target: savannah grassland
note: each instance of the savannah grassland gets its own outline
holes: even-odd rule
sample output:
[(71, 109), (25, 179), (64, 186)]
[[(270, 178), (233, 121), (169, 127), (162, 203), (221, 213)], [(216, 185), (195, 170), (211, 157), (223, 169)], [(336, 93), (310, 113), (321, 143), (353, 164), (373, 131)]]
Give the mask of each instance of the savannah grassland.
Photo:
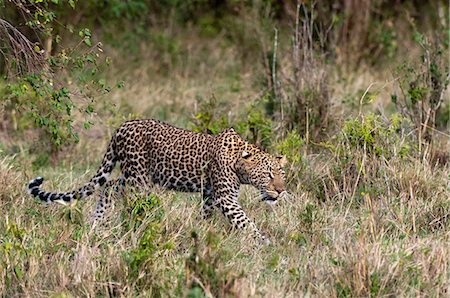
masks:
[[(96, 75), (112, 86), (111, 91), (95, 93), (94, 112), (89, 114), (90, 130), (82, 127), (87, 115), (74, 113), (74, 125), (80, 140), (55, 147), (46, 132), (34, 126), (26, 109), (9, 93), (7, 85), (14, 81), (4, 75), (0, 83), (0, 297), (250, 297), (387, 297), (448, 297), (450, 293), (449, 93), (448, 89), (449, 31), (448, 3), (437, 1), (374, 1), (357, 1), (323, 1), (313, 9), (308, 5), (298, 7), (287, 1), (257, 1), (241, 4), (230, 1), (223, 5), (192, 1), (138, 6), (146, 1), (128, 1), (124, 7), (117, 1), (106, 7), (86, 7), (79, 3), (73, 16), (61, 13), (61, 19), (81, 28), (89, 26), (94, 42), (102, 41), (104, 55), (111, 57), (109, 67), (101, 67)], [(45, 190), (66, 191), (79, 187), (95, 173), (113, 131), (121, 122), (134, 118), (156, 118), (185, 128), (214, 133), (232, 125), (242, 136), (274, 153), (286, 155), (290, 163), (286, 168), (289, 197), (272, 208), (260, 202), (257, 191), (243, 186), (239, 202), (272, 243), (262, 247), (245, 233), (234, 231), (219, 213), (207, 221), (200, 219), (200, 195), (171, 192), (156, 186), (150, 196), (132, 192), (115, 200), (103, 225), (92, 231), (88, 222), (99, 194), (70, 206), (43, 206), (26, 194), (26, 182), (37, 176), (45, 177)], [(81, 106), (87, 104), (84, 96), (74, 96), (72, 100)], [(63, 80), (70, 87), (73, 73), (64, 73)], [(440, 106), (432, 113), (435, 98), (441, 99)], [(65, 46), (71, 45), (70, 34)]]

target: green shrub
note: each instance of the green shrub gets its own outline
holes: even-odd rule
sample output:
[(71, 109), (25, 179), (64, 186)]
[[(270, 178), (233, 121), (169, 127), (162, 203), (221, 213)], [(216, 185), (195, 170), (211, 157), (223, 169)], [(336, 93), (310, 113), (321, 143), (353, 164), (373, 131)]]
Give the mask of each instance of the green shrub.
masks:
[(201, 98), (197, 98), (199, 105), (199, 110), (194, 119), (191, 123), (191, 129), (196, 132), (211, 134), (215, 135), (219, 133), (223, 130), (230, 127), (228, 120), (224, 115), (218, 117), (217, 114), (221, 114), (220, 109), (220, 104), (218, 100), (213, 96), (208, 100), (202, 100)]
[(164, 211), (161, 206), (160, 197), (152, 193), (148, 195), (133, 194), (133, 195), (127, 196), (127, 200), (126, 203), (127, 207), (124, 216), (129, 219), (128, 225), (131, 230), (137, 230), (143, 222), (144, 222), (148, 219), (151, 219), (157, 222), (161, 221), (164, 215)]
[(137, 195), (137, 194), (127, 199), (127, 212), (123, 215), (129, 217), (129, 230), (134, 231), (139, 241), (135, 247), (124, 253), (123, 258), (128, 267), (128, 277), (136, 286), (140, 291), (150, 291), (154, 295), (159, 296), (163, 295), (166, 288), (163, 284), (154, 269), (161, 261), (162, 256), (167, 252), (172, 250), (176, 247), (171, 240), (167, 240), (163, 238), (164, 230), (162, 223), (165, 213), (161, 206), (159, 197), (153, 194), (146, 196)]
[(253, 103), (248, 107), (246, 113), (246, 117), (241, 117), (244, 119), (237, 122), (234, 126), (239, 133), (250, 142), (266, 148), (270, 147), (272, 143), (273, 134), (272, 127), (272, 121), (267, 117), (262, 109), (257, 104)]
[[(388, 121), (374, 114), (370, 114), (345, 122), (340, 132), (331, 140), (318, 144), (322, 151), (321, 159), (313, 162), (307, 160), (303, 165), (302, 175), (297, 176), (306, 191), (311, 192), (318, 198), (322, 200), (330, 199), (343, 195), (348, 198), (356, 198), (356, 202), (362, 200), (365, 195), (377, 196), (385, 194), (386, 178), (392, 176), (392, 169), (388, 164), (395, 165), (404, 163), (409, 160), (417, 157), (417, 145), (414, 137), (410, 133), (412, 129), (410, 121), (396, 113)], [(320, 173), (310, 168), (326, 162)], [(392, 184), (393, 191), (400, 191)]]
[(24, 242), (26, 230), (13, 222), (7, 222), (0, 225), (3, 229), (3, 231), (0, 243), (0, 260), (1, 268), (4, 268), (5, 272), (5, 284), (9, 287), (11, 287), (13, 283), (18, 283), (22, 282), (26, 271), (24, 261), (30, 252)]
[(410, 152), (412, 139), (408, 142), (403, 142), (404, 135), (405, 124), (407, 127), (406, 119), (399, 114), (395, 114), (386, 122), (381, 117), (373, 114), (369, 114), (361, 119), (347, 120), (344, 124), (338, 141), (342, 144), (340, 154), (347, 156), (354, 150), (363, 150), (370, 154), (374, 154), (378, 156), (382, 156), (387, 159), (398, 156), (405, 157)]
[[(443, 112), (446, 107), (444, 103), (445, 93), (450, 81), (450, 72), (448, 63), (446, 46), (439, 42), (438, 37), (432, 42), (423, 35), (416, 31), (414, 35), (415, 42), (420, 45), (422, 52), (420, 57), (420, 61), (414, 61), (406, 62), (398, 68), (396, 74), (399, 77), (398, 86), (401, 92), (392, 94), (391, 98), (398, 110), (414, 124), (417, 137), (420, 141), (419, 146), (424, 142), (432, 143), (436, 128), (446, 128), (448, 124), (447, 117), (442, 117)], [(436, 126), (440, 123), (440, 127)]]
[(244, 138), (250, 142), (261, 146), (265, 148), (270, 147), (272, 140), (272, 122), (265, 114), (259, 102), (253, 102), (237, 115), (239, 119), (229, 119), (224, 114), (223, 109), (215, 97), (211, 97), (208, 101), (204, 101), (200, 100), (199, 105), (199, 111), (195, 116), (195, 118), (191, 125), (193, 131), (211, 134), (215, 135), (228, 128), (232, 127)]
[[(6, 84), (0, 83), (1, 91), (4, 95), (0, 100), (5, 108), (5, 113), (14, 122), (27, 122), (45, 132), (45, 136), (54, 144), (55, 149), (59, 149), (63, 144), (78, 141), (78, 135), (74, 128), (77, 113), (82, 115), (84, 128), (88, 128), (92, 123), (88, 120), (94, 112), (94, 94), (108, 93), (111, 89), (103, 78), (99, 78), (98, 73), (100, 69), (100, 56), (103, 51), (101, 42), (94, 44), (92, 33), (87, 27), (75, 30), (69, 20), (63, 17), (63, 11), (76, 11), (75, 1), (64, 2), (44, 0), (46, 1), (14, 1), (6, 3), (5, 11), (10, 20), (0, 18), (0, 45), (2, 49), (0, 57), (0, 64), (4, 64), (0, 74), (6, 80)], [(79, 44), (73, 48), (62, 44), (63, 31)], [(28, 28), (16, 27), (13, 21), (19, 22), (24, 21)], [(85, 101), (75, 100), (75, 97), (82, 97)], [(19, 15), (23, 20), (19, 21), (14, 18)], [(41, 42), (32, 42), (36, 37)], [(68, 21), (64, 25), (60, 26), (63, 21)], [(28, 6), (34, 7), (31, 11)]]
[(218, 297), (223, 297), (234, 293), (229, 291), (234, 282), (244, 275), (234, 272), (230, 268), (226, 266), (226, 260), (232, 256), (233, 252), (226, 249), (221, 246), (222, 240), (220, 236), (209, 231), (204, 243), (200, 242), (197, 232), (193, 231), (190, 236), (194, 242), (190, 256), (186, 261), (186, 270), (187, 276), (194, 276), (193, 280), (188, 280), (189, 295), (193, 297), (202, 297), (202, 295)]
[(285, 139), (278, 142), (275, 147), (278, 152), (286, 157), (289, 161), (293, 163), (300, 164), (302, 160), (302, 151), (301, 151), (304, 146), (304, 140), (296, 130), (292, 130), (294, 131), (289, 132)]

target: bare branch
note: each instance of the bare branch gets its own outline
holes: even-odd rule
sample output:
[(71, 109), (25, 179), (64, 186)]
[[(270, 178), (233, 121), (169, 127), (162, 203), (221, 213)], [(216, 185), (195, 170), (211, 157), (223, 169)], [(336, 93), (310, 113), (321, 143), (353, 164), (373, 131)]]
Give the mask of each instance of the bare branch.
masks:
[(7, 75), (12, 78), (40, 72), (46, 68), (46, 62), (44, 54), (25, 36), (16, 28), (7, 21), (3, 19), (0, 19), (0, 55), (4, 58), (6, 67)]

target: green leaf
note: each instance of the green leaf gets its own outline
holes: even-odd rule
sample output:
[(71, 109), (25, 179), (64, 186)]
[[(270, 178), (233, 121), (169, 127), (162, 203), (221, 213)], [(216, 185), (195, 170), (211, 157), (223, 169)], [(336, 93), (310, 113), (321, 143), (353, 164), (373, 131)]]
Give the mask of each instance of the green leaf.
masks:
[(84, 29), (84, 34), (89, 37), (91, 37), (91, 33), (89, 29), (87, 28)]
[(419, 32), (418, 33), (417, 31), (413, 33), (413, 40), (417, 43), (422, 44), (424, 43), (424, 39), (423, 35)]
[(61, 87), (61, 91), (62, 95), (67, 96), (69, 93), (69, 89), (65, 87), (63, 87), (62, 89)]
[(86, 108), (86, 113), (91, 114), (93, 113), (94, 109), (94, 107), (93, 106), (89, 104)]
[(94, 57), (91, 55), (87, 55), (86, 57), (86, 61), (93, 63), (94, 63)]
[(100, 79), (98, 82), (98, 83), (103, 89), (106, 85), (106, 83), (105, 79)]
[(16, 275), (19, 280), (22, 280), (23, 276), (23, 273), (20, 267), (19, 266), (15, 266), (14, 271)]
[(83, 127), (84, 125), (84, 129), (89, 129), (91, 127), (91, 123), (89, 122), (84, 122)]
[(90, 38), (88, 37), (87, 36), (84, 40), (85, 44), (90, 47), (92, 46), (92, 43)]
[(397, 102), (398, 98), (396, 94), (392, 94), (391, 97), (391, 99), (392, 103), (397, 104)]
[(74, 9), (75, 9), (75, 1), (73, 0), (69, 0), (68, 2), (70, 6)]

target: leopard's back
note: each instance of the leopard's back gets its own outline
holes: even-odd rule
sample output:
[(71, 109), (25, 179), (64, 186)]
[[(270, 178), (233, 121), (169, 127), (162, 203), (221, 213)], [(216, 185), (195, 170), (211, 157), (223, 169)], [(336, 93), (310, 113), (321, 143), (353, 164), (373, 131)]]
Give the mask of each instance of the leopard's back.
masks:
[(125, 178), (135, 175), (150, 177), (151, 181), (166, 188), (186, 192), (199, 192), (209, 183), (206, 175), (211, 154), (210, 153), (215, 141), (214, 136), (198, 133), (183, 129), (155, 120), (136, 120), (124, 123), (117, 131), (115, 138), (119, 161), (123, 167)]

